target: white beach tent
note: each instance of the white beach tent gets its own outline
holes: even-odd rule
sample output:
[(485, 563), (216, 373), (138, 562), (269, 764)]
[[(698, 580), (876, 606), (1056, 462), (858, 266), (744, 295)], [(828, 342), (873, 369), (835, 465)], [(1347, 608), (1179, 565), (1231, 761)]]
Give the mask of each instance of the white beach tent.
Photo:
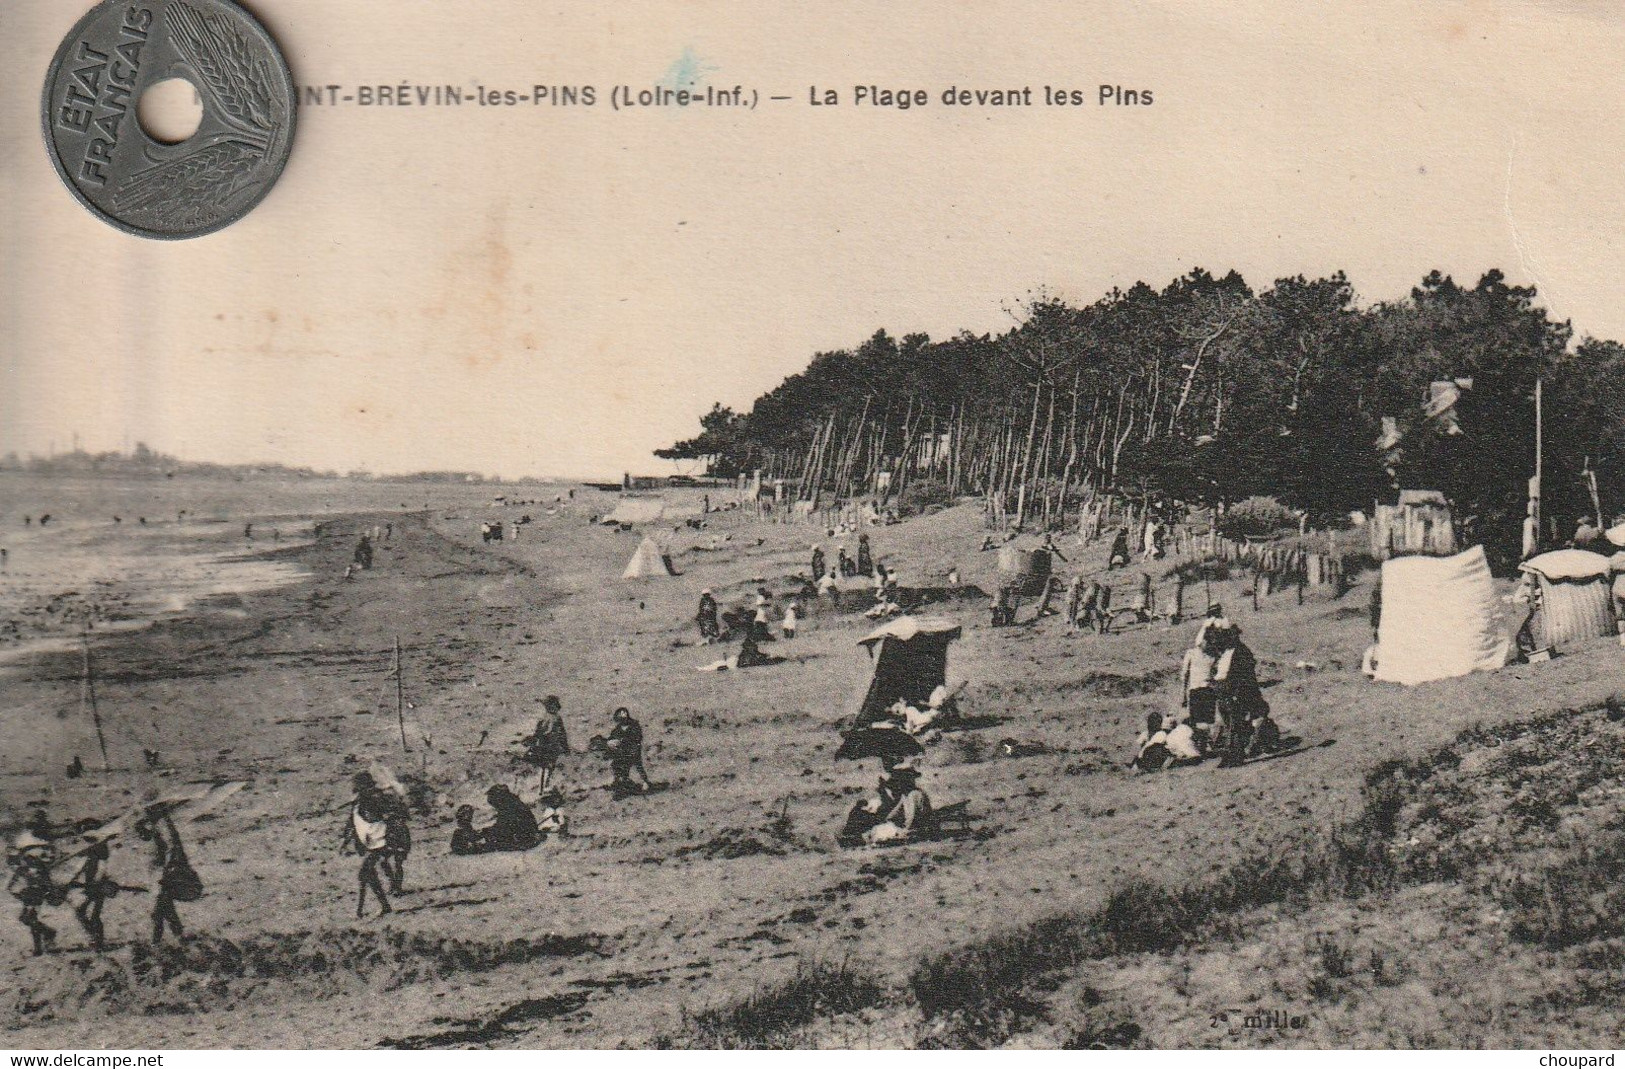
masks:
[(666, 503), (662, 497), (622, 497), (618, 502), (615, 509), (604, 517), (601, 522), (606, 524), (615, 523), (635, 524), (656, 522), (662, 518), (666, 509)]
[(1510, 647), (1489, 567), (1481, 546), (1448, 557), (1404, 556), (1382, 562), (1381, 608), (1374, 679), (1410, 685), (1504, 667)]
[(646, 537), (641, 541), (622, 574), (623, 579), (676, 576), (676, 570), (672, 567), (669, 557), (652, 538)]

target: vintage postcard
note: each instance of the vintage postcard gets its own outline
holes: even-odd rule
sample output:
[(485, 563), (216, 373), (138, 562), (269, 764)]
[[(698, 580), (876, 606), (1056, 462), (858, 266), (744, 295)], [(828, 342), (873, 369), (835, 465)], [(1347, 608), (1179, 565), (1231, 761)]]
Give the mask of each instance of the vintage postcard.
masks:
[(0, 1045), (21, 1049), (955, 1048), (1544, 1050), (1581, 1067), (1625, 1027), (1625, 314), (1624, 15), (1597, 0), (1442, 0), (1436, 4), (676, 2), (560, 6), (515, 0), (7, 0), (0, 11), (0, 805), (8, 871), (0, 945)]

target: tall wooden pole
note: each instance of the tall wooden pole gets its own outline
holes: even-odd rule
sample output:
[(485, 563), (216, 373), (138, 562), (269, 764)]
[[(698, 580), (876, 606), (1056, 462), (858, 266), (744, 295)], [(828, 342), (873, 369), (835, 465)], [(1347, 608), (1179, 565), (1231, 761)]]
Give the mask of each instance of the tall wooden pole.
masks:
[(394, 644), (394, 672), (396, 687), (396, 704), (398, 724), (403, 747), (403, 751), (410, 752), (410, 747), (407, 741), (404, 719), (404, 692), (402, 674), (402, 654), (400, 641), (397, 635)]
[(1537, 551), (1541, 540), (1542, 518), (1541, 500), (1543, 493), (1542, 480), (1543, 428), (1542, 377), (1538, 376), (1535, 389), (1535, 453), (1533, 491), (1531, 496), (1530, 511), (1534, 520), (1535, 542)]
[(1610, 526), (1604, 517), (1602, 513), (1595, 469), (1590, 464), (1588, 456), (1586, 460), (1585, 471), (1588, 481), (1591, 500), (1594, 512), (1594, 523), (1598, 529), (1605, 529)]
[(110, 773), (110, 762), (95, 693), (88, 625), (82, 635), (83, 649), (83, 667), (82, 702), (88, 706), (95, 728), (103, 764), (104, 774)]

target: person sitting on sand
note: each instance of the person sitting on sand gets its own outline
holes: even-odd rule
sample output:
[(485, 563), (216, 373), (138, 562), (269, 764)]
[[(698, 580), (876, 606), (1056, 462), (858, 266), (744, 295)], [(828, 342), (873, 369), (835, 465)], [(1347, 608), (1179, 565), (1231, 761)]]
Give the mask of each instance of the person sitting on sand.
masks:
[(533, 811), (505, 785), (497, 784), (488, 789), (486, 796), (487, 802), (495, 812), (494, 822), (479, 832), (485, 851), (522, 851), (531, 849), (540, 843), (541, 835)]
[(1189, 723), (1181, 721), (1171, 714), (1162, 715), (1152, 712), (1147, 715), (1146, 727), (1136, 740), (1136, 755), (1130, 765), (1141, 772), (1159, 771), (1180, 764), (1198, 761), (1204, 757)]
[(923, 834), (929, 825), (932, 809), (929, 797), (919, 786), (919, 772), (910, 761), (904, 761), (897, 764), (881, 778), (876, 810), (882, 821), (864, 833), (864, 840), (871, 845), (907, 839)]
[[(606, 740), (612, 771), (612, 790), (633, 791), (644, 791), (653, 786), (643, 764), (643, 732), (641, 726), (626, 707), (620, 707), (613, 713), (613, 727)], [(631, 775), (635, 771), (642, 782), (641, 786), (632, 780)]]
[(1108, 556), (1107, 571), (1113, 570), (1118, 567), (1127, 567), (1131, 561), (1129, 542), (1129, 530), (1125, 524), (1117, 528)]
[(449, 850), (455, 856), (468, 856), (486, 852), (485, 837), (483, 833), (474, 827), (473, 820), (475, 811), (473, 806), (464, 804), (458, 807), (455, 814), (455, 825)]
[(821, 595), (826, 595), (830, 600), (832, 608), (838, 609), (840, 604), (840, 591), (836, 574), (832, 569), (818, 580), (818, 590)]
[(763, 590), (758, 592), (754, 602), (752, 618), (748, 634), (758, 643), (773, 640), (770, 629), (770, 600), (767, 591)]
[(761, 652), (753, 634), (748, 632), (742, 637), (740, 650), (734, 659), (733, 667), (740, 669), (768, 665), (774, 663), (772, 659)]

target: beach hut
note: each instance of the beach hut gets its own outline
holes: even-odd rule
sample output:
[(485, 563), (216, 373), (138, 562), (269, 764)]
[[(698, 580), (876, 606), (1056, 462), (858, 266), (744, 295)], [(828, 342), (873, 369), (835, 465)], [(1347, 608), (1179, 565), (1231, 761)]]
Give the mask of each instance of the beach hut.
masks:
[(1405, 556), (1383, 561), (1381, 573), (1381, 606), (1373, 676), (1376, 680), (1410, 685), (1504, 667), (1510, 648), (1491, 573), (1482, 546), (1449, 557)]
[(1615, 634), (1615, 616), (1610, 584), (1610, 561), (1605, 555), (1578, 549), (1562, 549), (1535, 556), (1520, 565), (1520, 571), (1534, 578), (1540, 593), (1539, 608), (1531, 621), (1531, 636), (1537, 649), (1557, 647), (1568, 643)]
[(622, 579), (658, 577), (669, 577), (677, 574), (664, 550), (651, 537), (645, 537), (632, 556), (622, 574)]
[(959, 625), (946, 618), (903, 616), (889, 622), (858, 641), (873, 658), (870, 680), (856, 719), (855, 727), (864, 727), (886, 716), (887, 708), (900, 699), (921, 708), (925, 707), (933, 690), (946, 683), (948, 647), (962, 633)]
[(1402, 490), (1397, 505), (1377, 505), (1367, 531), (1372, 555), (1379, 559), (1410, 554), (1445, 556), (1457, 553), (1456, 533), (1451, 508), (1441, 492), (1424, 490)]

